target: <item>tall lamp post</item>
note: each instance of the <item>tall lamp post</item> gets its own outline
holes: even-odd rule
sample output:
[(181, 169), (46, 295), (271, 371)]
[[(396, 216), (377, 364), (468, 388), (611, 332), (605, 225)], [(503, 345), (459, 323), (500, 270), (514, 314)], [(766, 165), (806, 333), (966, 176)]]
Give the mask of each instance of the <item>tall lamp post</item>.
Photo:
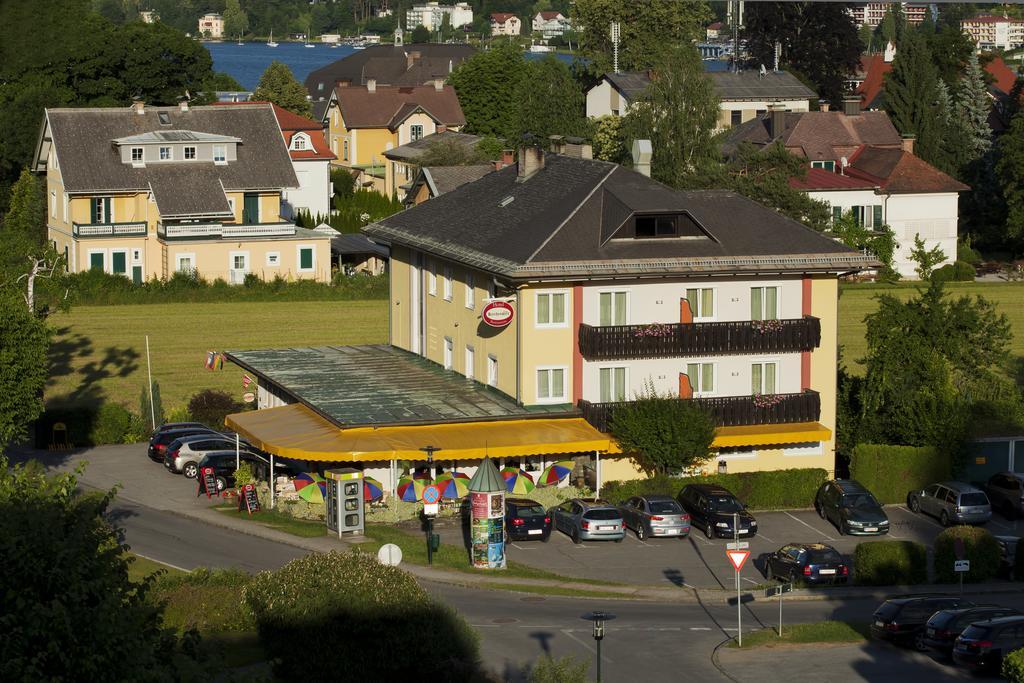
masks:
[(596, 611), (583, 615), (582, 619), (593, 622), (593, 637), (596, 643), (596, 659), (597, 663), (596, 672), (596, 679), (597, 683), (601, 683), (602, 679), (601, 664), (602, 666), (601, 651), (601, 642), (604, 637), (604, 630), (605, 622), (615, 619), (616, 615), (600, 611)]
[[(432, 565), (433, 543), (433, 515), (425, 515), (426, 521), (427, 545), (428, 565)], [(418, 449), (425, 452), (428, 466), (428, 471), (432, 471), (433, 467), (433, 454), (443, 449), (429, 445)]]

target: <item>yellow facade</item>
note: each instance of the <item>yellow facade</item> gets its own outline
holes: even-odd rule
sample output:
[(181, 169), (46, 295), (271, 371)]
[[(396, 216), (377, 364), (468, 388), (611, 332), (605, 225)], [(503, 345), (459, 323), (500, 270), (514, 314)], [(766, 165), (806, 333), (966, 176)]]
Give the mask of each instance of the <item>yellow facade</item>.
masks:
[[(573, 351), (576, 345), (572, 322), (573, 300), (573, 287), (564, 285), (547, 285), (542, 283), (521, 288), (519, 292), (517, 312), (522, 328), (520, 363), (522, 398), (524, 404), (531, 405), (543, 402), (550, 403), (573, 403), (572, 393), (573, 381)], [(538, 294), (560, 293), (565, 295), (565, 323), (557, 325), (542, 325), (537, 323), (537, 308)], [(542, 400), (537, 396), (538, 381), (537, 376), (540, 369), (560, 369), (564, 371), (565, 400)]]

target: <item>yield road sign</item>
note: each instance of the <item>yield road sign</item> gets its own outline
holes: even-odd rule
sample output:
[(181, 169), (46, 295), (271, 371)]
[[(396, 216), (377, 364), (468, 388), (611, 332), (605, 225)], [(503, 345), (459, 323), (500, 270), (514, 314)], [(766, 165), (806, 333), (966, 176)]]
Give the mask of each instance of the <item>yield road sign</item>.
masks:
[(726, 554), (736, 571), (739, 572), (746, 561), (750, 557), (750, 552), (746, 550), (728, 550)]
[(749, 542), (743, 541), (738, 542), (731, 542), (726, 544), (727, 550), (745, 550), (749, 548)]

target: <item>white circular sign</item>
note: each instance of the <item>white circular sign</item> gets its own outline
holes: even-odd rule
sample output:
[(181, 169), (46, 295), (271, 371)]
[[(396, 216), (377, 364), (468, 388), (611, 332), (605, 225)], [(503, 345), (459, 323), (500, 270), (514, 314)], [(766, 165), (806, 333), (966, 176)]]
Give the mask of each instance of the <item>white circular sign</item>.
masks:
[(402, 560), (402, 552), (400, 547), (395, 544), (389, 543), (382, 546), (378, 552), (378, 559), (380, 563), (389, 566), (398, 566)]

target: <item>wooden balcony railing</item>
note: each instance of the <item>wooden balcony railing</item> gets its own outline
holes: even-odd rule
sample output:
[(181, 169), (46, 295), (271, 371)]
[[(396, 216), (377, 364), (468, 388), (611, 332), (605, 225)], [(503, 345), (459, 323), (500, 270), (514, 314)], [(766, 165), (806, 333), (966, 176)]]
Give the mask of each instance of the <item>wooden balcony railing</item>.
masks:
[[(716, 425), (721, 427), (809, 422), (817, 422), (820, 418), (820, 396), (817, 391), (808, 390), (800, 393), (778, 394), (758, 396), (737, 396), (711, 397), (677, 400), (693, 400), (703, 405), (709, 410)], [(617, 406), (623, 406), (626, 402), (595, 403), (580, 399), (578, 406), (584, 419), (601, 432), (608, 432), (609, 423)]]
[(810, 316), (797, 319), (687, 323), (657, 323), (645, 325), (593, 326), (584, 324), (580, 325), (578, 342), (582, 356), (589, 360), (608, 360), (694, 356), (809, 351), (819, 346), (821, 334), (820, 319)]
[(74, 237), (78, 238), (97, 237), (126, 237), (147, 236), (147, 222), (127, 222), (92, 224), (72, 223)]

